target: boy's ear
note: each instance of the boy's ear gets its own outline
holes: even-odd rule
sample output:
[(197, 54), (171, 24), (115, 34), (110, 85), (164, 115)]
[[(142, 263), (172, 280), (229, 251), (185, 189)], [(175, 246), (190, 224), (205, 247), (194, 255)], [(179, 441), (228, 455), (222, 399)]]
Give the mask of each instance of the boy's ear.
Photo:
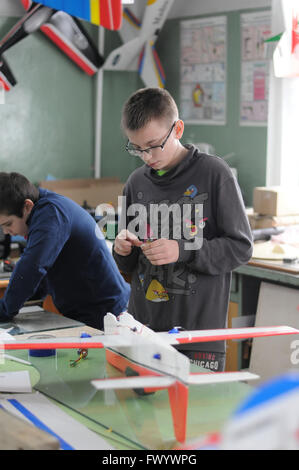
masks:
[(32, 209), (34, 205), (33, 201), (30, 199), (26, 199), (24, 203), (23, 213), (24, 215), (28, 215), (30, 214)]
[(174, 130), (175, 128), (176, 137), (177, 139), (181, 139), (182, 136), (184, 131), (184, 123), (181, 119), (177, 120), (176, 124)]

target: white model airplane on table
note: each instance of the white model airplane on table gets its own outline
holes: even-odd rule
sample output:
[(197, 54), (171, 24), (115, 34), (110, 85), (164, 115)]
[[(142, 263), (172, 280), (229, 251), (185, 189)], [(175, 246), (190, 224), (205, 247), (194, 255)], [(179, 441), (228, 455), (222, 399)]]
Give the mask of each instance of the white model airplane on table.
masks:
[(190, 373), (190, 363), (188, 358), (173, 347), (175, 345), (233, 339), (239, 339), (291, 334), (298, 334), (299, 330), (286, 326), (260, 327), (229, 329), (184, 331), (180, 332), (176, 329), (166, 332), (157, 333), (136, 320), (126, 312), (117, 317), (109, 313), (104, 317), (104, 334), (86, 338), (58, 338), (51, 341), (44, 339), (17, 340), (13, 337), (7, 338), (7, 333), (0, 337), (2, 346), (7, 350), (30, 349), (77, 349), (106, 348), (106, 357), (108, 362), (118, 369), (125, 373), (127, 377), (93, 380), (92, 385), (98, 389), (113, 389), (124, 388), (143, 389), (148, 393), (164, 388), (168, 389), (173, 421), (175, 437), (180, 442), (184, 442), (186, 438), (187, 410), (188, 406), (188, 385), (208, 384), (235, 381), (257, 379), (257, 375), (245, 372), (197, 373)]
[[(124, 8), (122, 26), (119, 32), (124, 44), (111, 52), (105, 61), (103, 68), (104, 70), (127, 71), (138, 71), (141, 78), (146, 86), (164, 88), (165, 75), (154, 45), (158, 37), (160, 31), (166, 19), (174, 0), (144, 0), (141, 2), (135, 2), (134, 6)], [(142, 9), (144, 10), (142, 21), (138, 19)]]

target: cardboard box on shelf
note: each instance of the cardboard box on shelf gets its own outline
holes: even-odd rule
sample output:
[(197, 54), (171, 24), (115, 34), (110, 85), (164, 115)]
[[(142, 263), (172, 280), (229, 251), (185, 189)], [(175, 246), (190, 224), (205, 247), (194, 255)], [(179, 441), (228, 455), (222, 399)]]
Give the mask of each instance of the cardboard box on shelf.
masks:
[(255, 213), (251, 214), (247, 214), (248, 216), (249, 222), (252, 230), (276, 227), (282, 227), (294, 225), (299, 225), (299, 215), (279, 216), (275, 216), (263, 215)]
[(274, 186), (272, 187), (255, 187), (253, 193), (253, 206), (254, 212), (263, 215), (276, 216), (299, 215), (299, 188), (291, 188), (280, 186)]
[(118, 207), (118, 196), (122, 196), (124, 185), (118, 178), (100, 178), (96, 179), (92, 178), (86, 178), (84, 179), (68, 179), (48, 181), (43, 181), (39, 183), (39, 186), (70, 198), (76, 202), (81, 206), (86, 205), (94, 209), (100, 204), (105, 203), (112, 204), (116, 211)]

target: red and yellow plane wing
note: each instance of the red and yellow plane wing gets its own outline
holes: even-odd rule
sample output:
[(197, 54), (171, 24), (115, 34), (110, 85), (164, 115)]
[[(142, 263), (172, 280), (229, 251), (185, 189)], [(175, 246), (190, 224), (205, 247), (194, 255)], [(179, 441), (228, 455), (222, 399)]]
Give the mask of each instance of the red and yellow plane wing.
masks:
[[(17, 340), (9, 335), (9, 330), (0, 332), (0, 344), (4, 350), (25, 349), (37, 349), (106, 348), (107, 362), (131, 377), (93, 380), (92, 384), (96, 389), (119, 388), (143, 388), (146, 393), (163, 388), (167, 388), (170, 402), (175, 436), (179, 442), (184, 442), (186, 438), (188, 399), (188, 386), (212, 383), (217, 383), (244, 380), (253, 380), (259, 377), (254, 374), (245, 372), (203, 373), (189, 373), (189, 359), (178, 352), (172, 345), (230, 339), (243, 339), (243, 338), (298, 334), (299, 330), (286, 326), (258, 327), (230, 329), (183, 331), (179, 332), (176, 328), (164, 333), (157, 333), (137, 321), (129, 314), (125, 312), (116, 318), (111, 314), (107, 314), (104, 320), (104, 326), (105, 334), (81, 338), (56, 338), (52, 340), (42, 339)], [(130, 374), (125, 373), (130, 370)]]

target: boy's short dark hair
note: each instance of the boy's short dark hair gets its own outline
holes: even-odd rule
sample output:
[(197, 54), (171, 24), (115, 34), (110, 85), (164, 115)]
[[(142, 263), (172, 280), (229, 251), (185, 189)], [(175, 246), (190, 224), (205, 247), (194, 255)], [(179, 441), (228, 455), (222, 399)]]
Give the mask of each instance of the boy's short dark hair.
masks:
[(154, 119), (165, 119), (168, 123), (169, 127), (178, 117), (178, 111), (177, 106), (174, 100), (167, 90), (160, 88), (144, 88), (137, 91), (130, 96), (123, 108), (121, 124), (123, 131), (129, 130), (133, 131), (141, 129), (149, 122)]
[(30, 199), (34, 203), (38, 201), (39, 197), (39, 189), (24, 176), (14, 172), (10, 173), (0, 172), (0, 214), (13, 215), (22, 218), (24, 205), (26, 199)]

